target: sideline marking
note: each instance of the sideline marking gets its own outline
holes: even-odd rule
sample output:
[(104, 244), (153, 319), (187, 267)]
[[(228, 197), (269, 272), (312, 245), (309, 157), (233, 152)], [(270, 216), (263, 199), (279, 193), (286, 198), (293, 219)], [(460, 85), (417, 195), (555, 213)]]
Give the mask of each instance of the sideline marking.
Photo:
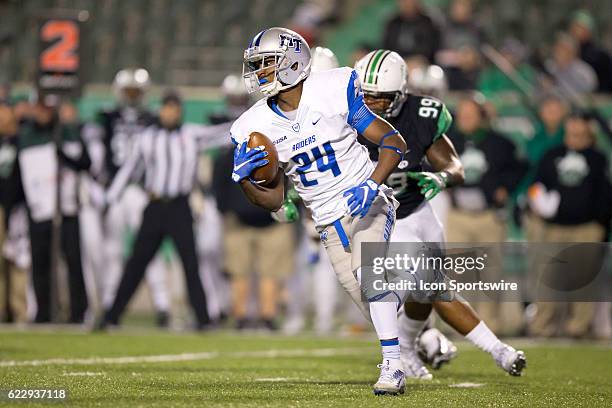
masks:
[(278, 349), (255, 351), (233, 352), (206, 352), (139, 356), (105, 357), (79, 358), (56, 358), (40, 360), (14, 360), (0, 361), (0, 367), (38, 366), (55, 365), (86, 365), (109, 364), (158, 363), (171, 362), (207, 360), (217, 358), (266, 358), (289, 357), (300, 357), (304, 356), (313, 357), (326, 357), (338, 355), (361, 355), (367, 350), (371, 350), (370, 346), (360, 348), (332, 348), (310, 349), (278, 350)]

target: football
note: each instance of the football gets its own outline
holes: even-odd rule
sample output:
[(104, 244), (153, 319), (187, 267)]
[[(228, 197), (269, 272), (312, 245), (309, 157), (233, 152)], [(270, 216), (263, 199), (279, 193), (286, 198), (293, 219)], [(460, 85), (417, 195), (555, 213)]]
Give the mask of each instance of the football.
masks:
[(256, 181), (260, 182), (259, 184), (264, 186), (269, 184), (276, 178), (278, 170), (278, 154), (272, 141), (266, 136), (258, 132), (254, 132), (249, 135), (248, 148), (254, 148), (258, 146), (263, 146), (268, 153), (266, 158), (270, 161), (267, 165), (258, 168), (252, 173), (251, 178)]

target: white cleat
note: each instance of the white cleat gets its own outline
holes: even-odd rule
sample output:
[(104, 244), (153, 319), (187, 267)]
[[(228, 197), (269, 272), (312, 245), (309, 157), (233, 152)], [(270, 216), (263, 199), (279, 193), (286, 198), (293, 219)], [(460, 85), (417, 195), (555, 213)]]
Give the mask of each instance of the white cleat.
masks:
[(457, 356), (457, 348), (451, 341), (436, 328), (430, 328), (422, 333), (417, 340), (417, 352), (422, 361), (430, 365), (434, 369), (439, 369), (443, 365), (449, 362)]
[(429, 371), (424, 365), (422, 361), (419, 357), (417, 352), (413, 349), (406, 349), (400, 347), (401, 362), (403, 366), (405, 373), (406, 378), (409, 378), (421, 380), (432, 380), (433, 378), (432, 374)]
[(395, 395), (404, 393), (405, 385), (405, 374), (400, 360), (394, 359), (385, 359), (382, 363), (377, 366), (381, 371), (380, 376), (376, 384), (374, 385), (373, 390), (375, 395)]
[(521, 376), (523, 369), (527, 366), (526, 357), (523, 351), (517, 351), (512, 347), (503, 343), (494, 349), (492, 353), (497, 365), (513, 376)]

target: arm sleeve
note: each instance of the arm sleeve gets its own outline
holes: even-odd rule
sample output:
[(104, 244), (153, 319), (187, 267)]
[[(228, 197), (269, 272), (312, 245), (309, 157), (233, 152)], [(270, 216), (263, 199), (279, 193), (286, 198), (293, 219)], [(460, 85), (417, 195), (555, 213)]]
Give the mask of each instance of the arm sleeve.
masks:
[(364, 101), (363, 93), (361, 89), (359, 78), (357, 72), (353, 70), (349, 79), (347, 90), (347, 96), (348, 112), (347, 123), (361, 134), (374, 120), (376, 116), (367, 106)]
[(450, 128), (453, 121), (453, 117), (445, 105), (443, 104), (439, 114), (437, 122), (437, 126), (435, 134), (433, 141), (434, 143), (438, 139), (443, 135), (447, 133)]
[(113, 179), (111, 184), (107, 192), (107, 199), (108, 203), (113, 203), (117, 201), (130, 180), (142, 157), (142, 145), (147, 133), (152, 130), (145, 130), (144, 132), (133, 136), (137, 138), (135, 145), (131, 150), (129, 157), (121, 167)]
[[(453, 120), (451, 115), (445, 104), (435, 98), (427, 96), (419, 98), (419, 108), (414, 110), (411, 117), (414, 123), (415, 129), (415, 134), (410, 136), (426, 149), (430, 147), (440, 138), (449, 131)], [(421, 109), (426, 109), (425, 114), (431, 117), (426, 117), (421, 114)], [(438, 103), (436, 104), (423, 104), (425, 100)]]

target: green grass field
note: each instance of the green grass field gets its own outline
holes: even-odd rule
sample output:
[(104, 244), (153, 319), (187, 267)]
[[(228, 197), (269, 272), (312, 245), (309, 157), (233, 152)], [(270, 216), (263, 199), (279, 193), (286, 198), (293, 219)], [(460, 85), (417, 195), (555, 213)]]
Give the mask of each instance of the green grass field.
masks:
[[(596, 344), (553, 342), (517, 342), (527, 352), (528, 368), (522, 378), (510, 377), (497, 368), (489, 356), (464, 343), (459, 343), (460, 355), (451, 364), (436, 372), (434, 381), (408, 384), (405, 395), (396, 397), (374, 397), (370, 387), (376, 379), (379, 350), (372, 338), (333, 338), (268, 336), (256, 333), (239, 335), (228, 332), (198, 335), (168, 333), (153, 331), (94, 334), (66, 331), (0, 331), (0, 389), (64, 388), (69, 391), (68, 406), (181, 406), (282, 407), (345, 406), (460, 407), (491, 406), (612, 407), (612, 348), (610, 344)], [(37, 404), (48, 408), (51, 403), (45, 402)], [(12, 405), (4, 399), (0, 406)]]

